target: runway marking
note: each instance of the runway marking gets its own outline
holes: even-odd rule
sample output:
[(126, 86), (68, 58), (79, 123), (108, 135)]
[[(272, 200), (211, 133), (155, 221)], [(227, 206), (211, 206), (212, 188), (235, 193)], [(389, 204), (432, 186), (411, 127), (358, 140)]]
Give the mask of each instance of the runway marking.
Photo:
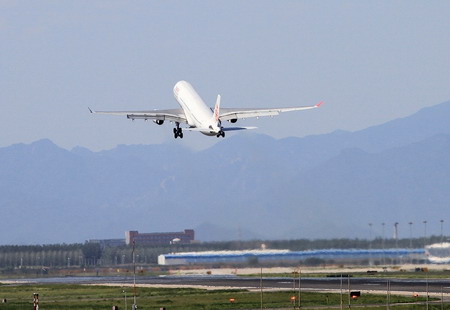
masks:
[(291, 284), (294, 282), (290, 281), (285, 281), (287, 282), (276, 282), (279, 284)]

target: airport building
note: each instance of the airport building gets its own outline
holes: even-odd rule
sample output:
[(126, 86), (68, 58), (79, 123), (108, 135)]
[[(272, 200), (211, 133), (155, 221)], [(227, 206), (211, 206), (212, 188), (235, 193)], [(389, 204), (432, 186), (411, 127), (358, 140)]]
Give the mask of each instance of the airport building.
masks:
[(177, 265), (200, 264), (223, 263), (245, 263), (256, 259), (260, 263), (275, 262), (291, 262), (300, 263), (306, 259), (315, 258), (327, 260), (332, 260), (336, 262), (349, 261), (376, 260), (381, 261), (387, 259), (402, 259), (406, 258), (425, 259), (425, 249), (375, 249), (371, 250), (363, 249), (324, 249), (322, 250), (296, 251), (284, 250), (258, 250), (236, 251), (222, 251), (194, 252), (163, 254), (158, 257), (158, 265)]
[(133, 244), (133, 242), (138, 245), (158, 245), (181, 244), (188, 244), (192, 243), (195, 239), (195, 234), (194, 230), (190, 229), (186, 229), (182, 232), (153, 233), (140, 233), (137, 231), (125, 231), (125, 243), (128, 245)]
[(428, 256), (428, 260), (433, 263), (438, 263), (442, 264), (446, 263), (450, 263), (450, 243), (446, 242), (442, 242), (444, 243), (438, 243), (425, 246), (426, 254)]

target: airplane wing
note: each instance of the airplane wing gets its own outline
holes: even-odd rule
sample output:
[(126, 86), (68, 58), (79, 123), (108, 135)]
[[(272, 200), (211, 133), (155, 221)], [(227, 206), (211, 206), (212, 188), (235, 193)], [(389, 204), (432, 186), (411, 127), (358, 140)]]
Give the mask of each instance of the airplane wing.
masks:
[(94, 111), (89, 108), (90, 113), (113, 115), (126, 115), (127, 118), (133, 120), (138, 119), (151, 120), (166, 121), (164, 120), (171, 121), (181, 123), (187, 123), (187, 120), (185, 116), (184, 112), (181, 108), (179, 109), (156, 110), (144, 111)]
[(304, 110), (318, 108), (323, 102), (318, 103), (318, 104), (310, 106), (289, 107), (281, 108), (258, 108), (254, 109), (250, 108), (243, 108), (239, 109), (233, 108), (220, 108), (220, 114), (219, 118), (221, 121), (230, 120), (234, 120), (254, 117), (275, 116), (280, 114), (278, 113), (286, 112)]

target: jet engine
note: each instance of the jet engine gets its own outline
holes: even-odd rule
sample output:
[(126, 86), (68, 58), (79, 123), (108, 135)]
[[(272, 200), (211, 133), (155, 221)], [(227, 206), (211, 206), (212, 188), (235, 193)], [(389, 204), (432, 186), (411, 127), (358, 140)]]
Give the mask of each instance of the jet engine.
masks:
[(237, 119), (230, 119), (229, 121), (232, 123), (236, 123), (237, 121)]
[(154, 120), (154, 124), (155, 123), (158, 125), (163, 125), (164, 121), (165, 120)]

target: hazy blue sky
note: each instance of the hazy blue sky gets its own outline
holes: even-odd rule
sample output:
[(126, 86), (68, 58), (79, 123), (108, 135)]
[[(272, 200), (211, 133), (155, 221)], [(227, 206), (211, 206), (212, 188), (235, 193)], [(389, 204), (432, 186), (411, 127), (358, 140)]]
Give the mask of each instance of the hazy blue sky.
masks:
[[(413, 113), (421, 108), (450, 100), (450, 1), (162, 1), (10, 1), (0, 0), (0, 146), (48, 138), (63, 147), (84, 146), (94, 150), (111, 148), (118, 144), (157, 143), (173, 140), (170, 125), (158, 126), (150, 122), (132, 122), (124, 118), (89, 114), (87, 107), (102, 110), (173, 108), (178, 107), (172, 93), (173, 84), (182, 79), (190, 81), (207, 103), (212, 106), (218, 93), (222, 94), (222, 107), (260, 107), (314, 104), (322, 100), (326, 103), (321, 109), (287, 114), (271, 119), (248, 120), (241, 124), (259, 126), (258, 132), (277, 137), (300, 136), (330, 132), (338, 129), (357, 130)], [(196, 133), (187, 133), (181, 144), (203, 146), (218, 140)]]

